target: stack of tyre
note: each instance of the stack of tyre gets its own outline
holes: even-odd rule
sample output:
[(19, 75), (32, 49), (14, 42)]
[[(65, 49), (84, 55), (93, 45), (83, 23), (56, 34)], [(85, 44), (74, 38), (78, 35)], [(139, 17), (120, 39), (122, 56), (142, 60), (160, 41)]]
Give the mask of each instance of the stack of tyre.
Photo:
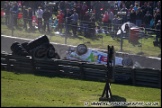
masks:
[(15, 55), (24, 56), (30, 55), (31, 56), (35, 58), (55, 58), (60, 59), (60, 57), (55, 51), (55, 49), (53, 45), (49, 43), (49, 40), (47, 36), (45, 35), (43, 36), (41, 36), (29, 42), (25, 42), (21, 44), (17, 42), (13, 43), (11, 46), (12, 53)]

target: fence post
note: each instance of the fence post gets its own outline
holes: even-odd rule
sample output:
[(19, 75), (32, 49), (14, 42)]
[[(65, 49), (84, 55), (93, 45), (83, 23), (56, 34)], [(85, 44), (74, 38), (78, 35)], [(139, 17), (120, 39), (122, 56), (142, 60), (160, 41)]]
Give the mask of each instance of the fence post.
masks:
[[(67, 34), (68, 36), (67, 30), (68, 24), (67, 23), (67, 19), (65, 19), (65, 44), (67, 44)], [(69, 29), (69, 28), (68, 27), (68, 29)]]
[(67, 32), (65, 35), (65, 44), (67, 44)]

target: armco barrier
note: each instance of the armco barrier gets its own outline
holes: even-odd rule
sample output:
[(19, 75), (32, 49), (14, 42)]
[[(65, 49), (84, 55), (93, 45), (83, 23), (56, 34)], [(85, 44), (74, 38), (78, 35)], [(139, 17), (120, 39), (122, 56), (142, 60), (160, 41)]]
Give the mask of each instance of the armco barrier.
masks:
[(135, 85), (139, 85), (141, 86), (145, 85), (143, 86), (157, 87), (161, 88), (161, 71), (152, 69), (142, 68), (144, 69), (134, 69), (135, 74), (134, 78), (135, 76)]
[[(34, 59), (31, 57), (25, 57), (17, 56), (10, 54), (5, 53), (1, 53), (1, 69), (3, 70), (10, 71), (14, 71), (24, 73), (24, 72), (38, 74), (47, 74), (51, 76), (54, 76), (59, 75), (64, 76), (73, 77), (86, 80), (101, 81), (105, 81), (106, 77), (107, 68), (106, 65), (96, 64), (89, 63), (85, 62), (74, 61), (57, 59)], [(130, 67), (115, 66), (114, 70), (115, 82), (118, 83), (128, 83), (134, 85), (141, 86), (154, 87), (161, 88), (161, 70), (149, 69), (145, 68), (141, 69), (136, 68), (134, 69)]]

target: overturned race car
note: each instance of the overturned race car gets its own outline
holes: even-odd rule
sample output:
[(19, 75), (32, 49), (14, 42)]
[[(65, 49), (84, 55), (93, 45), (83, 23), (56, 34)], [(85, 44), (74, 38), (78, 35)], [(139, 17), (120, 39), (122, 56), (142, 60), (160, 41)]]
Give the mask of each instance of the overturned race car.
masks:
[(44, 36), (41, 36), (35, 39), (28, 42), (25, 42), (21, 44), (18, 42), (14, 42), (11, 46), (11, 48), (10, 46), (13, 55), (24, 56), (32, 56), (34, 58), (45, 59), (49, 59), (53, 58), (60, 59), (60, 57), (56, 51), (55, 50), (54, 46), (51, 44), (50, 43), (48, 37), (46, 35), (42, 35)]
[[(79, 44), (76, 48), (72, 47), (69, 47), (68, 52), (67, 50), (65, 59), (78, 61), (91, 62), (97, 64), (107, 64), (107, 59), (108, 61), (107, 54), (107, 53), (102, 52), (95, 49), (86, 48), (88, 47), (84, 44)], [(128, 57), (124, 58), (115, 56), (114, 59), (114, 65), (125, 66), (133, 66), (133, 61), (132, 59)]]

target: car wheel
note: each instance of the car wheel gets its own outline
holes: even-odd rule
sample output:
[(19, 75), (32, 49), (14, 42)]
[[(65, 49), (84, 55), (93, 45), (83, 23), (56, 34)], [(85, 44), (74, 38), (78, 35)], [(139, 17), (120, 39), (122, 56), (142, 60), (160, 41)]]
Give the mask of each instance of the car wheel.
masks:
[(87, 51), (88, 50), (86, 45), (84, 44), (79, 44), (76, 49), (76, 51), (78, 55), (82, 55), (86, 53)]

